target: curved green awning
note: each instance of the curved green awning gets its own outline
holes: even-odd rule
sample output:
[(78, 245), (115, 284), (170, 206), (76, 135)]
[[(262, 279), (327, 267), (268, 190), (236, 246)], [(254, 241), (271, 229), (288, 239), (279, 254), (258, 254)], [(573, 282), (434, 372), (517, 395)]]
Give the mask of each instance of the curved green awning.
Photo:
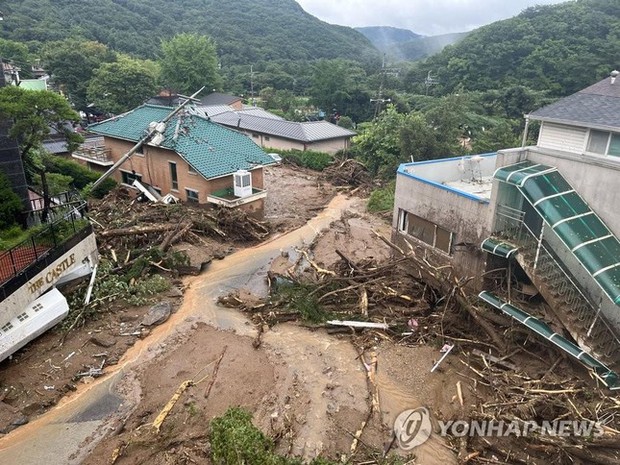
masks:
[(603, 290), (616, 305), (620, 305), (620, 241), (573, 188), (555, 167), (525, 161), (498, 169), (493, 176), (497, 179), (515, 185), (537, 211), (547, 224), (551, 227)]
[(620, 390), (620, 377), (607, 366), (561, 335), (555, 332), (543, 321), (516, 307), (504, 301), (488, 291), (484, 291), (479, 294), (479, 298), (488, 304), (500, 310), (507, 315), (513, 318), (533, 331), (551, 342), (562, 350), (575, 358), (587, 367), (591, 369), (604, 384), (611, 390)]
[(481, 247), (482, 250), (501, 257), (504, 258), (509, 258), (513, 255), (518, 251), (517, 247), (507, 242), (502, 241), (494, 238), (487, 238), (482, 242)]

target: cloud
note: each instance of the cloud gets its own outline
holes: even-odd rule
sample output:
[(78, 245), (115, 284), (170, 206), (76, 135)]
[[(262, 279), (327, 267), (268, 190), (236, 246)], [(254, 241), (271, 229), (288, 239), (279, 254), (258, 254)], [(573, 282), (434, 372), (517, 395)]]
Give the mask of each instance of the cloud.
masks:
[(314, 0), (297, 0), (304, 10), (320, 19), (329, 23), (354, 27), (365, 26), (390, 26), (408, 29), (423, 35), (434, 35), (452, 32), (463, 32), (502, 19), (514, 16), (530, 6), (545, 4), (559, 3), (566, 0), (400, 0)]

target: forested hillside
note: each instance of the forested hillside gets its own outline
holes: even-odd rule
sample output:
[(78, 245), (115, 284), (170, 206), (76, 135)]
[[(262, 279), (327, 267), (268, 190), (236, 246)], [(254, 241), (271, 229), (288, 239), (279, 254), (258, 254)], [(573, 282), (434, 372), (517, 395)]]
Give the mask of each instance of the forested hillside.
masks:
[(365, 36), (380, 50), (391, 47), (397, 44), (410, 41), (422, 36), (407, 29), (383, 26), (376, 26), (372, 27), (356, 27), (355, 29), (360, 32)]
[(406, 29), (391, 27), (357, 27), (355, 29), (367, 37), (375, 47), (392, 59), (403, 61), (414, 61), (422, 59), (440, 52), (444, 47), (458, 42), (464, 38), (469, 33), (459, 33), (445, 34), (434, 36), (423, 36)]
[(620, 2), (616, 0), (577, 0), (556, 5), (529, 8), (514, 18), (494, 23), (474, 31), (458, 44), (448, 47), (441, 53), (431, 57), (422, 65), (415, 68), (408, 77), (408, 83), (421, 82), (430, 70), (439, 81), (435, 92), (448, 93), (460, 87), (467, 90), (478, 90), (482, 91), (520, 85), (558, 96), (570, 94), (598, 80), (620, 65)]
[(73, 37), (97, 41), (115, 50), (146, 58), (154, 58), (159, 52), (161, 39), (185, 32), (199, 33), (211, 36), (217, 44), (219, 59), (226, 64), (248, 64), (261, 60), (308, 60), (324, 58), (341, 58), (363, 61), (376, 57), (377, 52), (363, 35), (350, 28), (327, 24), (308, 14), (293, 0), (238, 0), (232, 1), (199, 0), (0, 0), (0, 8), (6, 19), (0, 23), (1, 38), (23, 42), (28, 41), (48, 42)]

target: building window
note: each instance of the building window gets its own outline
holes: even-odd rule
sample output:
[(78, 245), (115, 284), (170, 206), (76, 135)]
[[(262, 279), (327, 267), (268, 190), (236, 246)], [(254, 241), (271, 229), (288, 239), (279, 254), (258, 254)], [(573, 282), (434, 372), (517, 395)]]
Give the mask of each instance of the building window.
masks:
[(137, 150), (136, 148), (135, 154), (139, 156), (144, 156), (144, 147), (142, 144)]
[(191, 189), (186, 189), (186, 192), (187, 202), (195, 203), (199, 203), (199, 192)]
[(451, 249), (453, 237), (453, 233), (432, 222), (403, 210), (399, 210), (399, 215), (398, 228), (399, 232), (408, 234), (423, 242), (448, 254), (451, 254)]
[(8, 332), (13, 328), (13, 324), (9, 322), (2, 326), (1, 330), (6, 333), (7, 332)]
[(138, 180), (138, 182), (142, 182), (142, 176), (134, 172), (121, 171), (121, 175), (122, 181), (123, 184), (132, 185), (132, 184), (134, 180)]
[(197, 174), (196, 170), (190, 165), (188, 163), (188, 173), (193, 175)]
[(42, 304), (38, 303), (37, 304), (33, 306), (33, 309), (35, 313), (43, 309), (43, 308)]
[(265, 136), (264, 139), (266, 141), (270, 141), (270, 136)]
[(255, 138), (259, 138), (259, 135), (255, 133), (252, 133), (252, 137)]
[(586, 151), (592, 153), (601, 155), (620, 156), (620, 134), (596, 130), (590, 130), (590, 132)]
[(178, 190), (178, 184), (177, 167), (175, 162), (169, 162), (170, 175), (171, 179), (171, 186), (172, 190)]
[(17, 319), (21, 322), (22, 322), (29, 318), (29, 315), (25, 312), (17, 316)]

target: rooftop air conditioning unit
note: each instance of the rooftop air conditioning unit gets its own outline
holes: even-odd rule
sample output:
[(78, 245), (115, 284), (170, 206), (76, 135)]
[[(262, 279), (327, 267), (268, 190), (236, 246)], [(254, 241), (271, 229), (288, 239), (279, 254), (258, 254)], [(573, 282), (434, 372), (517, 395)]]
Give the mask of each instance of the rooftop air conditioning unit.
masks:
[(233, 174), (234, 182), (234, 195), (237, 197), (244, 198), (252, 195), (251, 173), (246, 170), (239, 170)]

